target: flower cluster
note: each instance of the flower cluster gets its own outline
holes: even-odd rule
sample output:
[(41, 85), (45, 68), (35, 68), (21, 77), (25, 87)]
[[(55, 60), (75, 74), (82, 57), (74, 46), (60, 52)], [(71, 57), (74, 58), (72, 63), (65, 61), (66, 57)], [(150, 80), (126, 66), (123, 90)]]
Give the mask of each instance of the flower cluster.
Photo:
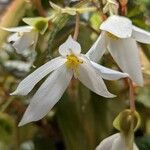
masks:
[[(53, 59), (44, 64), (26, 77), (25, 79), (21, 81), (17, 88), (11, 95), (26, 95), (31, 92), (31, 91), (40, 80), (47, 76), (47, 77), (43, 83), (36, 92), (32, 98), (29, 105), (24, 114), (22, 119), (18, 125), (21, 126), (31, 122), (40, 120), (49, 112), (60, 99), (72, 80), (72, 78), (78, 79), (82, 84), (88, 88), (93, 92), (99, 95), (108, 98), (112, 98), (116, 96), (110, 93), (107, 88), (103, 80), (117, 80), (123, 78), (129, 78), (138, 85), (143, 86), (143, 78), (141, 68), (140, 58), (139, 54), (139, 50), (137, 42), (145, 43), (150, 45), (150, 33), (133, 25), (130, 19), (126, 17), (121, 16), (117, 16), (118, 4), (115, 0), (105, 0), (105, 6), (103, 10), (106, 14), (108, 12), (112, 15), (106, 19), (100, 26), (101, 33), (100, 35), (90, 49), (86, 54), (82, 54), (81, 51), (82, 49), (79, 43), (70, 35), (66, 41), (59, 47), (59, 54), (61, 55)], [(26, 26), (10, 28), (1, 28), (9, 32), (13, 32), (8, 38), (8, 42), (12, 42), (13, 47), (15, 48), (17, 53), (22, 53), (22, 51), (29, 49), (35, 50), (38, 39), (39, 34), (43, 35), (48, 28), (48, 23), (50, 18), (36, 17), (38, 18), (24, 18), (23, 21), (28, 25)], [(115, 150), (126, 149), (124, 137), (121, 132), (113, 135), (102, 141), (96, 150)], [(104, 67), (97, 63), (101, 58), (107, 49), (110, 53), (120, 68), (124, 72), (121, 72)], [(50, 3), (51, 5), (57, 13), (67, 13), (70, 15), (76, 15), (77, 11), (81, 13), (89, 11), (95, 11), (95, 8), (86, 8), (84, 9), (80, 8), (76, 8), (72, 9), (68, 7), (62, 8), (58, 6), (53, 3)], [(138, 149), (134, 143), (134, 150)]]

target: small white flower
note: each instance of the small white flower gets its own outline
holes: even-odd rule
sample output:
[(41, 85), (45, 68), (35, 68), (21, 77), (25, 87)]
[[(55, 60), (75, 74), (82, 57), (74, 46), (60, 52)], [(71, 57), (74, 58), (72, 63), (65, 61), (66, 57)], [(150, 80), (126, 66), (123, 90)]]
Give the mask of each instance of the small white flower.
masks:
[(22, 51), (29, 49), (35, 50), (35, 49), (37, 42), (39, 33), (44, 34), (48, 26), (48, 19), (46, 18), (38, 17), (36, 18), (24, 18), (23, 21), (28, 24), (28, 26), (24, 26), (8, 28), (1, 28), (4, 30), (11, 32), (13, 32), (13, 34), (8, 37), (8, 42), (13, 42), (13, 46), (16, 50), (17, 53), (22, 53)]
[(105, 5), (103, 9), (103, 13), (109, 13), (111, 15), (119, 13), (118, 12), (119, 5), (117, 1), (115, 0), (107, 0)]
[(143, 78), (141, 70), (141, 65), (140, 61), (138, 45), (137, 45), (136, 41), (143, 43), (145, 43), (150, 44), (150, 32), (147, 32), (133, 25), (132, 24), (132, 23), (128, 18), (119, 16), (113, 15), (101, 24), (100, 28), (102, 31), (101, 35), (98, 38), (87, 54), (87, 56), (91, 58), (94, 61), (98, 61), (102, 56), (107, 48), (111, 54), (114, 59), (122, 70), (130, 75), (131, 79), (137, 84), (142, 86), (143, 84)]
[(99, 95), (110, 98), (115, 96), (109, 92), (102, 78), (110, 80), (115, 80), (126, 77), (129, 75), (127, 74), (112, 70), (99, 65), (95, 63), (90, 61), (85, 55), (81, 54), (81, 48), (79, 43), (74, 40), (73, 40), (71, 36), (70, 35), (66, 42), (59, 47), (59, 52), (61, 56), (51, 60), (36, 70), (23, 80), (19, 85), (16, 90), (12, 95), (27, 95), (39, 81), (47, 75), (50, 74), (49, 76), (34, 95), (19, 125), (19, 126), (23, 125), (32, 121), (36, 121), (44, 117), (52, 108), (58, 101), (61, 97), (68, 86), (71, 79), (72, 79), (73, 75), (78, 79), (88, 88)]
[[(125, 140), (122, 134), (120, 133), (116, 133), (118, 134), (115, 134), (105, 139), (99, 144), (95, 150), (126, 150), (127, 148), (125, 142)], [(133, 149), (134, 150), (139, 150), (135, 143), (134, 142)]]

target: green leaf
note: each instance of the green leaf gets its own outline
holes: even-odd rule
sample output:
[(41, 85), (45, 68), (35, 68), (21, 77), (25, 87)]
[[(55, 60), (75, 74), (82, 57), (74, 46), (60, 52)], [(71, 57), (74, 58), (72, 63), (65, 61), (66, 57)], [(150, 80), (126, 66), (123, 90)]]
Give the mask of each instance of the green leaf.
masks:
[(13, 133), (14, 128), (15, 126), (14, 127), (15, 123), (14, 120), (8, 115), (4, 113), (0, 113), (0, 140), (7, 143), (7, 142), (11, 140)]
[(142, 137), (137, 137), (135, 140), (137, 145), (139, 149), (140, 150), (149, 150), (150, 148), (150, 136), (147, 135)]

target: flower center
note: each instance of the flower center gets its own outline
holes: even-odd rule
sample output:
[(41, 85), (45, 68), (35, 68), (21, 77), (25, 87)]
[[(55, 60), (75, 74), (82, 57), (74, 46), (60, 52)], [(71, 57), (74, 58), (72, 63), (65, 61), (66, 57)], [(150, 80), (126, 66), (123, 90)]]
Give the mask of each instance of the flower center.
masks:
[(114, 40), (118, 40), (119, 38), (111, 33), (110, 32), (106, 32), (107, 36), (112, 39)]
[(82, 60), (77, 58), (75, 55), (71, 54), (72, 55), (67, 55), (67, 59), (66, 66), (68, 69), (73, 69), (77, 74), (77, 71), (78, 65), (83, 63), (83, 61)]

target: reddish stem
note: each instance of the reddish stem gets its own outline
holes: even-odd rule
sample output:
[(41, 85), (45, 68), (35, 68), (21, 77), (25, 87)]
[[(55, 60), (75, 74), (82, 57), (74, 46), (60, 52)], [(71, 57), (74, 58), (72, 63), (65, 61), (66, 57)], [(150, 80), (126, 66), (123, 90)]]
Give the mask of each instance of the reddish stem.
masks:
[(42, 7), (41, 0), (34, 0), (35, 5), (40, 15), (41, 16), (46, 17), (46, 14), (44, 8)]
[(134, 90), (134, 86), (132, 80), (128, 78), (129, 89), (129, 93), (130, 105), (130, 109), (133, 111), (135, 111), (135, 99)]
[(74, 34), (73, 39), (76, 40), (77, 40), (79, 34), (80, 22), (80, 16), (78, 12), (76, 15), (76, 21)]

